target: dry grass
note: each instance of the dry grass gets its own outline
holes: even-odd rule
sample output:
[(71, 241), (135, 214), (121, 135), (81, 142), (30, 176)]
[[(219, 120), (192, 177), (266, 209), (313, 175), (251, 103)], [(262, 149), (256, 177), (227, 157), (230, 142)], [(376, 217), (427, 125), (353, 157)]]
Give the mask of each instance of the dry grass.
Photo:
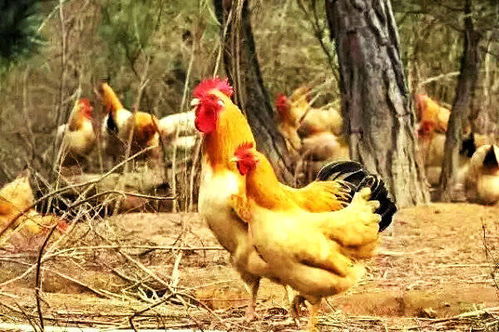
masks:
[[(35, 264), (39, 251), (21, 252), (5, 250), (0, 254), (2, 269), (0, 284), (0, 321), (39, 325), (40, 320), (33, 291), (36, 284), (36, 268), (40, 268), (41, 278), (40, 307), (45, 325), (70, 326), (93, 326), (103, 328), (195, 328), (206, 329), (296, 331), (296, 326), (289, 318), (282, 288), (269, 282), (263, 282), (258, 309), (259, 319), (249, 324), (244, 322), (244, 309), (247, 297), (235, 272), (228, 261), (228, 257), (196, 214), (139, 213), (115, 216), (103, 219), (94, 215), (89, 218), (82, 217), (61, 239), (48, 243), (40, 265)], [(493, 263), (487, 258), (498, 253), (497, 208), (465, 204), (437, 204), (429, 206), (402, 210), (397, 216), (392, 234), (386, 234), (379, 256), (369, 263), (369, 272), (363, 282), (346, 294), (328, 300), (334, 309), (325, 304), (320, 322), (321, 330), (347, 329), (352, 330), (422, 330), (468, 329), (494, 331), (498, 325), (497, 290), (494, 285)], [(486, 228), (489, 256), (484, 253), (482, 222)]]

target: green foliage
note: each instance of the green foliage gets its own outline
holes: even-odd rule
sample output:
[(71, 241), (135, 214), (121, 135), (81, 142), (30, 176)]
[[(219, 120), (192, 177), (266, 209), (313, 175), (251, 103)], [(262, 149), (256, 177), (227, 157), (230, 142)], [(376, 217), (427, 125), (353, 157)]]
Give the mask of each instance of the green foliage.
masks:
[(102, 6), (102, 20), (99, 27), (99, 31), (103, 39), (113, 46), (108, 48), (111, 58), (127, 60), (133, 64), (140, 55), (140, 52), (148, 48), (151, 36), (159, 19), (157, 12), (158, 6), (157, 1), (153, 0), (125, 0), (123, 1), (106, 1)]
[(39, 1), (35, 0), (0, 0), (0, 71), (8, 69), (14, 63), (33, 54), (36, 49), (41, 43), (41, 39), (38, 30), (41, 20), (39, 13)]

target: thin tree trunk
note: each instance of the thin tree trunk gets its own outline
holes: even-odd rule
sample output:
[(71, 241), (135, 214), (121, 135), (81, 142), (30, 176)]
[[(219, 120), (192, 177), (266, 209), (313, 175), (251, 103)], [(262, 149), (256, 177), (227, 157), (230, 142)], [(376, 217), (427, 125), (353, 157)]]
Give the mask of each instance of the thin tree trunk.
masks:
[(494, 65), (492, 59), (492, 55), (490, 54), (492, 43), (493, 42), (491, 33), (487, 33), (487, 41), (483, 49), (484, 56), (482, 62), (483, 69), (477, 81), (475, 92), (472, 97), (471, 102), (469, 119), (471, 126), (473, 132), (482, 134), (491, 135), (493, 132), (493, 124), (491, 120), (493, 116), (492, 111), (494, 107), (491, 96), (491, 92), (493, 85), (493, 79)]
[(292, 161), (292, 153), (287, 150), (284, 139), (278, 131), (275, 123), (270, 99), (264, 86), (257, 57), (250, 19), (249, 0), (214, 0), (215, 9), (218, 20), (222, 23), (223, 59), (226, 72), (235, 89), (235, 101), (241, 108), (245, 112), (254, 134), (259, 150), (266, 154), (276, 169), (281, 179), (289, 183), (293, 182)]
[(340, 67), (340, 86), (342, 94), (342, 108), (346, 124), (346, 132), (349, 138), (352, 159), (362, 162), (368, 169), (381, 175), (399, 206), (404, 207), (428, 202), (429, 196), (421, 166), (416, 162), (415, 117), (411, 109), (400, 56), (397, 29), (389, 0), (360, 1), (356, 0), (326, 0), (326, 11), (332, 37), (335, 41)]
[(459, 77), (455, 96), (449, 121), (444, 150), (445, 151), (440, 180), (440, 197), (442, 201), (451, 201), (455, 195), (454, 191), (456, 179), (457, 170), (459, 163), (459, 149), (461, 142), (463, 122), (468, 119), (469, 107), (477, 82), (479, 74), (481, 62), (479, 47), (481, 36), (474, 28), (472, 17), (472, 0), (465, 0), (464, 13), (464, 44)]

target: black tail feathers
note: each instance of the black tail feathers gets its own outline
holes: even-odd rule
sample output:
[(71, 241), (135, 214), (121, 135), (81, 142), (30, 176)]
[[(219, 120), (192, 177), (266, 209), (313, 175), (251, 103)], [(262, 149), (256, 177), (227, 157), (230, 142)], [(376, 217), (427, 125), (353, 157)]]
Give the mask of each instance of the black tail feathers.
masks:
[(316, 178), (319, 181), (333, 181), (331, 180), (341, 181), (350, 191), (351, 197), (362, 188), (367, 187), (371, 188), (371, 199), (380, 201), (380, 206), (375, 212), (381, 215), (382, 218), (379, 224), (379, 232), (385, 230), (391, 223), (394, 215), (397, 210), (395, 203), (391, 199), (387, 189), (383, 181), (379, 176), (372, 174), (366, 170), (362, 164), (354, 161), (338, 161), (325, 165), (319, 172)]
[(484, 159), (483, 164), (484, 167), (490, 169), (496, 169), (499, 165), (499, 156), (497, 156), (495, 152), (494, 145), (492, 144), (485, 155)]

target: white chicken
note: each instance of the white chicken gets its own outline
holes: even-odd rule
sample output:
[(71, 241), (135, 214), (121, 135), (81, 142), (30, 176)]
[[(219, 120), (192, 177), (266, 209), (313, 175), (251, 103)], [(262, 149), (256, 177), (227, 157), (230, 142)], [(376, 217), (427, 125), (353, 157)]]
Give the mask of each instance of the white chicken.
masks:
[(195, 115), (194, 111), (188, 111), (190, 112), (185, 112), (169, 115), (162, 118), (158, 121), (158, 128), (161, 136), (168, 148), (172, 149), (175, 147), (180, 150), (185, 151), (190, 151), (196, 144), (198, 136), (194, 123)]

